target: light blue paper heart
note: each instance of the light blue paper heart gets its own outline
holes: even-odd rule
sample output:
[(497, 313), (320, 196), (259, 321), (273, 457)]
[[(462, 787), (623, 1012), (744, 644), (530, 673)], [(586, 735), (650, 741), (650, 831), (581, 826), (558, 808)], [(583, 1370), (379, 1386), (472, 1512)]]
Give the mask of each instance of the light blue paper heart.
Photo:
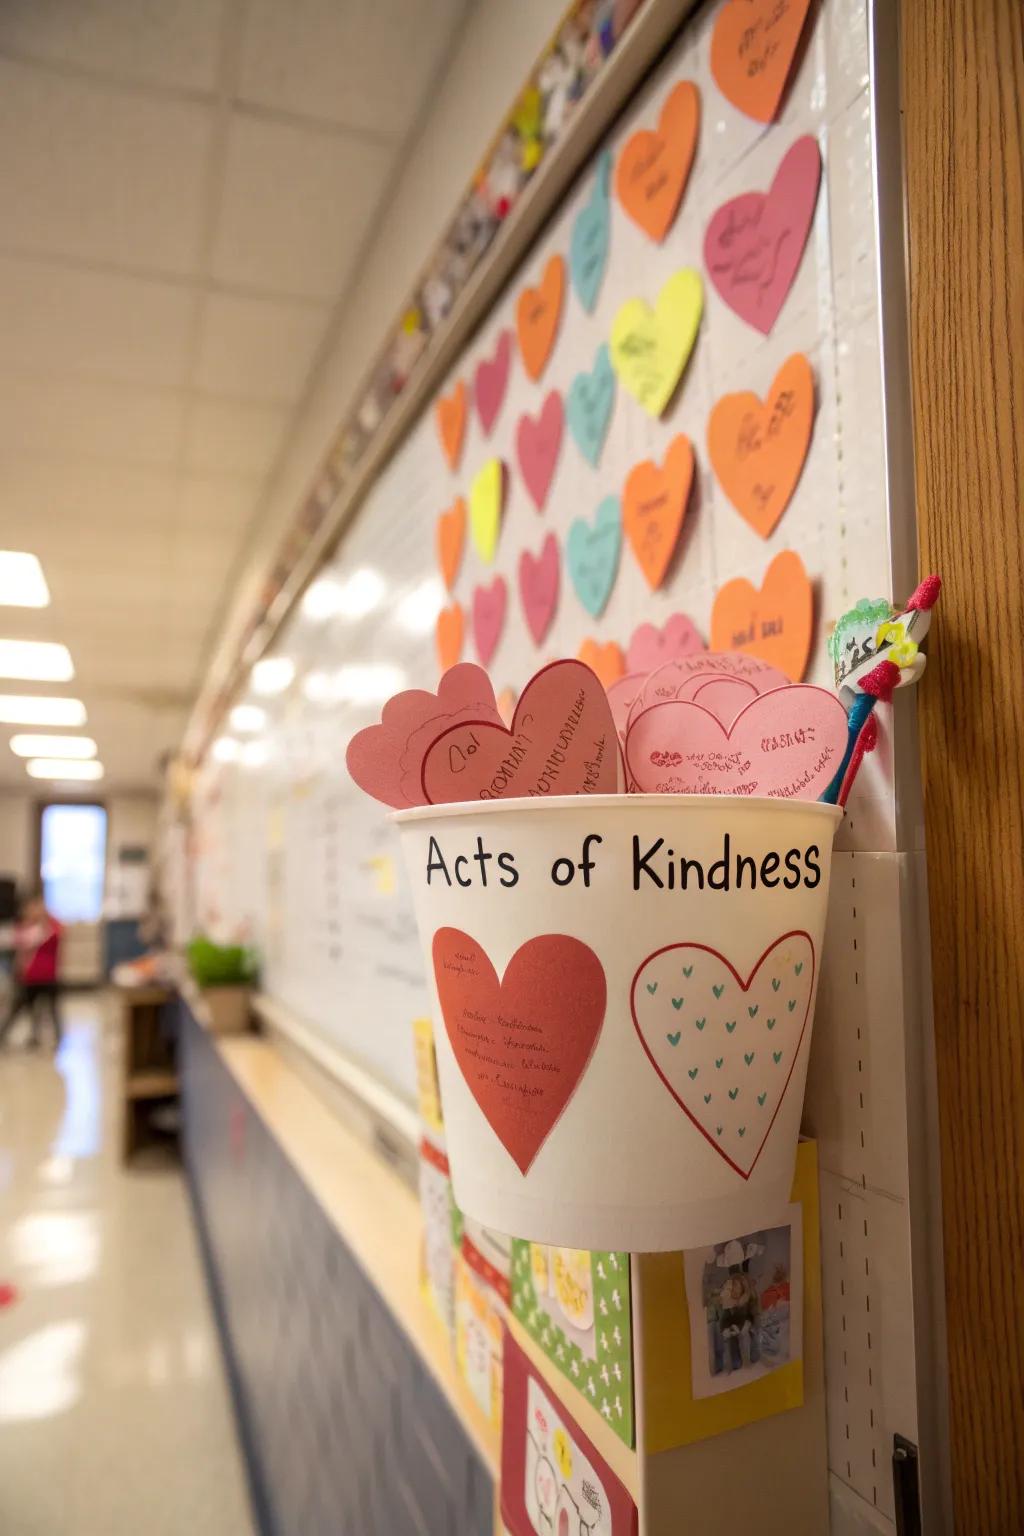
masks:
[(577, 374), (570, 384), (566, 399), (566, 414), (571, 433), (584, 458), (593, 466), (597, 466), (608, 429), (615, 399), (616, 379), (607, 344), (602, 344), (597, 351), (592, 372)]
[(610, 232), (610, 188), (612, 157), (606, 150), (598, 159), (596, 180), (590, 200), (578, 215), (574, 223), (570, 243), (570, 270), (573, 287), (587, 313), (593, 312), (601, 286), (607, 262)]
[(597, 508), (593, 526), (580, 517), (571, 523), (566, 542), (566, 556), (572, 585), (584, 608), (595, 618), (601, 614), (607, 602), (615, 580), (619, 559), (622, 535), (620, 502), (618, 496), (610, 495), (603, 499)]

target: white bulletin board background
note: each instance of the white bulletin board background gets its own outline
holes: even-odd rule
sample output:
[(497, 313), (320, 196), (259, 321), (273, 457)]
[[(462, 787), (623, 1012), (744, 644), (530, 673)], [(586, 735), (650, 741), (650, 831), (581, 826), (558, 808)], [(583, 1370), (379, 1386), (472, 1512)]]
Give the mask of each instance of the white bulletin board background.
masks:
[[(503, 573), (510, 589), (506, 622), (490, 668), (496, 690), (518, 689), (546, 659), (576, 653), (586, 636), (627, 644), (636, 625), (686, 612), (706, 638), (714, 592), (735, 575), (759, 583), (777, 551), (795, 548), (814, 583), (816, 624), (808, 681), (831, 685), (824, 644), (828, 623), (862, 596), (892, 595), (907, 528), (892, 521), (887, 488), (867, 5), (864, 0), (825, 0), (813, 10), (805, 52), (778, 122), (766, 128), (744, 117), (719, 94), (707, 65), (714, 4), (699, 11), (605, 143), (614, 155), (637, 126), (653, 126), (671, 85), (685, 78), (700, 86), (702, 114), (697, 153), (681, 209), (663, 245), (654, 245), (613, 200), (609, 262), (595, 311), (588, 315), (568, 284), (559, 335), (541, 381), (531, 382), (514, 347), (508, 392), (489, 440), (471, 408), (459, 470), (447, 469), (429, 410), (382, 473), (328, 568), (342, 581), (366, 567), (384, 581), (384, 600), (362, 619), (292, 617), (274, 647), (297, 664), (297, 684), (273, 701), (264, 767), (207, 765), (196, 798), (196, 872), (200, 921), (217, 933), (250, 933), (261, 949), (266, 993), (411, 1099), (414, 1083), (411, 1022), (430, 1009), (396, 838), (382, 811), (347, 780), (343, 752), (352, 732), (378, 717), (380, 699), (359, 707), (332, 698), (339, 667), (386, 667), (385, 690), (437, 684), (433, 624), (444, 597), (435, 562), (435, 523), (488, 457), (499, 455), (509, 467), (509, 487), (495, 564), (483, 566), (469, 540), (454, 592), (467, 614), (464, 659), (475, 659), (471, 619), (473, 588)], [(829, 1451), (834, 1531), (895, 1530), (890, 1463), (894, 1431), (917, 1441), (922, 1276), (911, 1282), (912, 1097), (922, 1091), (905, 1064), (915, 1058), (911, 913), (921, 858), (900, 845), (891, 744), (886, 733), (858, 780), (838, 846), (805, 1120), (820, 1144)], [(515, 455), (515, 423), (592, 364), (621, 303), (638, 295), (652, 303), (669, 274), (690, 265), (703, 273), (703, 233), (715, 208), (741, 191), (767, 188), (786, 149), (807, 132), (820, 141), (824, 172), (813, 227), (796, 280), (770, 337), (763, 337), (727, 309), (705, 277), (703, 320), (684, 380), (663, 419), (652, 421), (620, 386), (600, 465), (591, 468), (566, 430), (547, 505), (538, 515), (522, 483)], [(798, 489), (769, 540), (762, 540), (733, 509), (710, 472), (705, 439), (709, 411), (721, 394), (742, 389), (764, 393), (783, 360), (797, 350), (810, 358), (817, 388), (813, 439)], [(651, 593), (624, 539), (617, 581), (602, 619), (593, 621), (574, 596), (563, 560), (569, 522), (592, 514), (641, 458), (661, 459), (679, 431), (693, 442), (698, 467), (678, 553), (663, 590)], [(573, 219), (592, 194), (592, 162), (447, 380), (467, 379), (513, 318), (522, 283), (536, 283), (551, 253), (568, 254)], [(559, 606), (552, 629), (538, 651), (523, 620), (515, 570), (523, 548), (536, 553), (551, 528), (564, 545)], [(916, 797), (916, 761), (900, 758), (901, 793)]]

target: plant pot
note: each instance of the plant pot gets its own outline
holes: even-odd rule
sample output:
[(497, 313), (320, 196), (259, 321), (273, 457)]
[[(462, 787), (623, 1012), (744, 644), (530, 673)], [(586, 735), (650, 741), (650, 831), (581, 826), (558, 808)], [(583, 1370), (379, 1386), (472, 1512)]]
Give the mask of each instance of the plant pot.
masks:
[(251, 989), (246, 983), (203, 988), (200, 994), (208, 1019), (208, 1029), (216, 1034), (234, 1034), (247, 1032), (250, 1024), (250, 1003)]

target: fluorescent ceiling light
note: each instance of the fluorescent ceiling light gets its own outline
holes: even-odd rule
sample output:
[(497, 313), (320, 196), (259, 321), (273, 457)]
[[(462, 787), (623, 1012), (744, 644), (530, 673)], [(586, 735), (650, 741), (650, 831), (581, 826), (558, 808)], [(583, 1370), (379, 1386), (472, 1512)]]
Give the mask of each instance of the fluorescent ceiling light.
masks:
[(385, 664), (373, 664), (359, 665), (351, 664), (339, 668), (334, 679), (334, 697), (341, 701), (359, 704), (366, 704), (386, 701), (406, 685), (406, 677), (400, 668)]
[(364, 567), (355, 571), (343, 584), (340, 591), (338, 611), (347, 618), (354, 620), (364, 617), (382, 604), (386, 591), (386, 584), (378, 572), (368, 567)]
[(250, 704), (240, 704), (233, 707), (229, 715), (229, 722), (232, 729), (243, 734), (252, 734), (257, 733), (265, 728), (267, 721), (266, 712), (261, 707)]
[(84, 704), (78, 699), (53, 696), (5, 694), (0, 696), (0, 723), (39, 726), (80, 727), (86, 723), (87, 716)]
[(86, 761), (36, 758), (28, 761), (26, 765), (27, 772), (32, 778), (59, 780), (100, 780), (105, 772), (102, 763), (95, 759)]
[(423, 636), (433, 632), (444, 601), (443, 589), (437, 577), (429, 577), (412, 589), (399, 601), (395, 611), (395, 617), (400, 626), (414, 636)]
[(36, 757), (76, 759), (87, 759), (96, 757), (97, 747), (93, 738), (45, 734), (19, 734), (12, 736), (10, 743), (11, 750), (17, 755), (25, 758)]
[(0, 639), (0, 677), (38, 681), (66, 682), (74, 676), (74, 670), (69, 652), (64, 644), (10, 639)]
[(322, 669), (315, 669), (306, 675), (302, 682), (302, 692), (308, 701), (315, 704), (324, 704), (333, 702), (336, 696), (334, 680), (331, 674)]
[(237, 761), (240, 753), (240, 742), (229, 736), (220, 736), (213, 741), (211, 748), (211, 755), (214, 761), (220, 763), (232, 763)]
[(341, 583), (332, 577), (322, 577), (312, 583), (302, 598), (301, 608), (304, 615), (314, 621), (322, 621), (330, 618), (342, 611), (345, 590)]
[(288, 657), (268, 657), (256, 662), (252, 669), (250, 681), (253, 691), (261, 695), (268, 696), (280, 693), (289, 687), (295, 675), (294, 663)]
[(0, 605), (40, 608), (48, 606), (50, 602), (50, 595), (39, 560), (35, 555), (27, 552), (0, 551)]
[(269, 745), (266, 740), (259, 739), (246, 742), (241, 745), (239, 759), (243, 767), (250, 768), (258, 768), (266, 765), (270, 755)]

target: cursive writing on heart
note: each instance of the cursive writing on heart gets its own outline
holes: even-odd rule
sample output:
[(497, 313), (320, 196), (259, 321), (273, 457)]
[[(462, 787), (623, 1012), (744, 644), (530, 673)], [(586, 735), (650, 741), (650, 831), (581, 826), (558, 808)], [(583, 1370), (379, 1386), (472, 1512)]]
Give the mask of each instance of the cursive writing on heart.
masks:
[(505, 491), (505, 470), (501, 459), (493, 458), (485, 463), (473, 479), (470, 490), (470, 525), (473, 542), (481, 559), (488, 563), (493, 561), (500, 531)]
[(723, 95), (748, 116), (766, 124), (774, 120), (792, 65), (809, 5), (809, 0), (726, 0), (719, 10), (712, 36), (710, 58), (712, 74)]
[(750, 699), (727, 727), (698, 701), (677, 699), (653, 705), (634, 715), (625, 738), (628, 776), (644, 793), (718, 794), (806, 800), (816, 800), (829, 785), (845, 752), (848, 719), (840, 701), (826, 690), (808, 685), (787, 685)]
[(464, 636), (464, 614), (461, 605), (456, 601), (447, 608), (441, 610), (437, 620), (435, 634), (437, 655), (440, 669), (443, 674), (458, 662), (462, 652)]
[(489, 1125), (524, 1176), (574, 1094), (596, 1046), (605, 1015), (608, 985), (597, 954), (581, 941), (563, 934), (544, 934), (526, 941), (512, 956), (500, 981), (488, 954), (468, 933), (444, 926), (435, 932), (432, 948), (435, 981), (446, 1032), (462, 1077)]
[(722, 205), (710, 219), (704, 242), (705, 265), (716, 290), (734, 312), (765, 335), (770, 333), (794, 280), (811, 225), (821, 174), (821, 158), (817, 140), (809, 135), (796, 140), (781, 161), (768, 193), (746, 192)]
[(691, 619), (683, 613), (673, 614), (660, 629), (652, 623), (642, 623), (634, 631), (626, 651), (627, 666), (630, 672), (648, 674), (668, 661), (691, 654), (705, 652), (706, 647)]
[(510, 330), (504, 329), (499, 335), (493, 359), (482, 359), (477, 365), (474, 376), (474, 397), (478, 415), (484, 435), (489, 436), (506, 394), (511, 359), (512, 337)]
[(610, 219), (609, 186), (611, 170), (611, 154), (605, 150), (598, 159), (596, 166), (597, 173), (590, 199), (577, 216), (573, 226), (570, 242), (570, 276), (575, 291), (585, 310), (590, 314), (594, 310), (606, 267), (609, 247)]
[(450, 508), (438, 517), (436, 528), (436, 537), (438, 561), (446, 589), (451, 592), (456, 579), (463, 555), (467, 514), (466, 504), (463, 498), (459, 496)]
[(763, 403), (752, 391), (725, 395), (713, 406), (708, 425), (708, 451), (715, 475), (737, 510), (762, 538), (767, 538), (776, 526), (798, 483), (810, 442), (814, 408), (814, 385), (810, 362), (798, 352), (787, 359), (777, 373)]
[[(775, 939), (744, 979), (731, 962), (716, 949), (697, 943), (676, 943), (656, 951), (640, 964), (631, 987), (631, 1007), (634, 1026), (650, 1062), (673, 1098), (709, 1143), (743, 1179), (749, 1178), (765, 1146), (796, 1066), (808, 1023), (815, 976), (815, 950), (809, 934), (796, 929)], [(667, 995), (684, 993), (683, 1009), (668, 1008)], [(682, 1037), (676, 1046), (666, 1036), (678, 1029)]]
[(693, 479), (694, 457), (689, 438), (680, 433), (670, 444), (663, 467), (648, 459), (635, 466), (627, 478), (624, 489), (622, 514), (624, 530), (649, 586), (654, 590), (662, 584), (675, 550), (685, 515)]
[(597, 466), (608, 430), (615, 399), (615, 377), (607, 344), (602, 344), (597, 350), (593, 370), (589, 373), (580, 373), (573, 378), (568, 391), (566, 413), (571, 434), (584, 457), (592, 466)]
[(510, 729), (491, 723), (465, 724), (441, 733), (424, 754), (422, 788), (430, 804), (521, 796), (616, 793), (619, 759), (613, 722), (603, 687), (593, 672), (577, 660), (561, 660), (544, 667), (533, 677), (519, 699)]
[(639, 130), (628, 139), (620, 155), (616, 171), (615, 187), (618, 200), (628, 216), (656, 242), (663, 241), (676, 216), (691, 168), (696, 147), (700, 115), (700, 94), (696, 85), (687, 80), (676, 84), (668, 96), (655, 131)]
[(505, 579), (498, 574), (488, 587), (478, 586), (474, 589), (472, 604), (472, 620), (475, 646), (482, 666), (488, 665), (498, 644), (504, 624), (507, 602), (507, 589)]
[(461, 454), (468, 408), (467, 391), (464, 381), (459, 380), (450, 396), (439, 396), (435, 408), (435, 414), (438, 433), (444, 455), (450, 468), (455, 470)]
[[(674, 699), (698, 700), (726, 724), (730, 724), (739, 710), (756, 695), (786, 685), (789, 680), (785, 674), (754, 656), (728, 652), (702, 651), (676, 657), (646, 675), (629, 717), (630, 722), (645, 708)], [(715, 704), (727, 697), (724, 691), (728, 684), (740, 685), (743, 697), (725, 720)], [(734, 691), (730, 698), (735, 701), (737, 696)]]
[(581, 603), (592, 616), (598, 617), (605, 607), (615, 580), (621, 545), (621, 511), (618, 497), (612, 495), (604, 498), (598, 506), (593, 525), (578, 517), (570, 526), (565, 546), (571, 582)]
[(628, 300), (617, 312), (612, 325), (610, 344), (612, 363), (623, 385), (650, 415), (657, 418), (664, 412), (679, 382), (695, 342), (703, 307), (703, 290), (699, 273), (687, 267), (673, 274), (662, 287), (654, 310), (640, 298)]
[(813, 625), (813, 596), (811, 584), (799, 555), (787, 549), (776, 556), (768, 567), (760, 591), (744, 578), (736, 578), (726, 583), (717, 593), (712, 607), (710, 640), (713, 651), (738, 651), (755, 656), (778, 668), (793, 682), (799, 682), (804, 675), (810, 650)]
[(563, 257), (555, 255), (549, 259), (538, 287), (525, 287), (519, 297), (516, 309), (517, 335), (525, 369), (531, 379), (538, 380), (545, 368), (553, 347), (559, 324), (564, 296), (565, 266)]
[(518, 571), (519, 590), (525, 618), (534, 641), (538, 646), (543, 642), (552, 622), (557, 604), (560, 566), (558, 543), (554, 533), (548, 533), (542, 546), (540, 557), (535, 557), (526, 549), (520, 556)]
[(524, 483), (538, 510), (542, 510), (550, 488), (563, 435), (563, 410), (561, 396), (555, 389), (547, 394), (538, 418), (523, 414), (519, 419), (516, 436), (517, 458)]

